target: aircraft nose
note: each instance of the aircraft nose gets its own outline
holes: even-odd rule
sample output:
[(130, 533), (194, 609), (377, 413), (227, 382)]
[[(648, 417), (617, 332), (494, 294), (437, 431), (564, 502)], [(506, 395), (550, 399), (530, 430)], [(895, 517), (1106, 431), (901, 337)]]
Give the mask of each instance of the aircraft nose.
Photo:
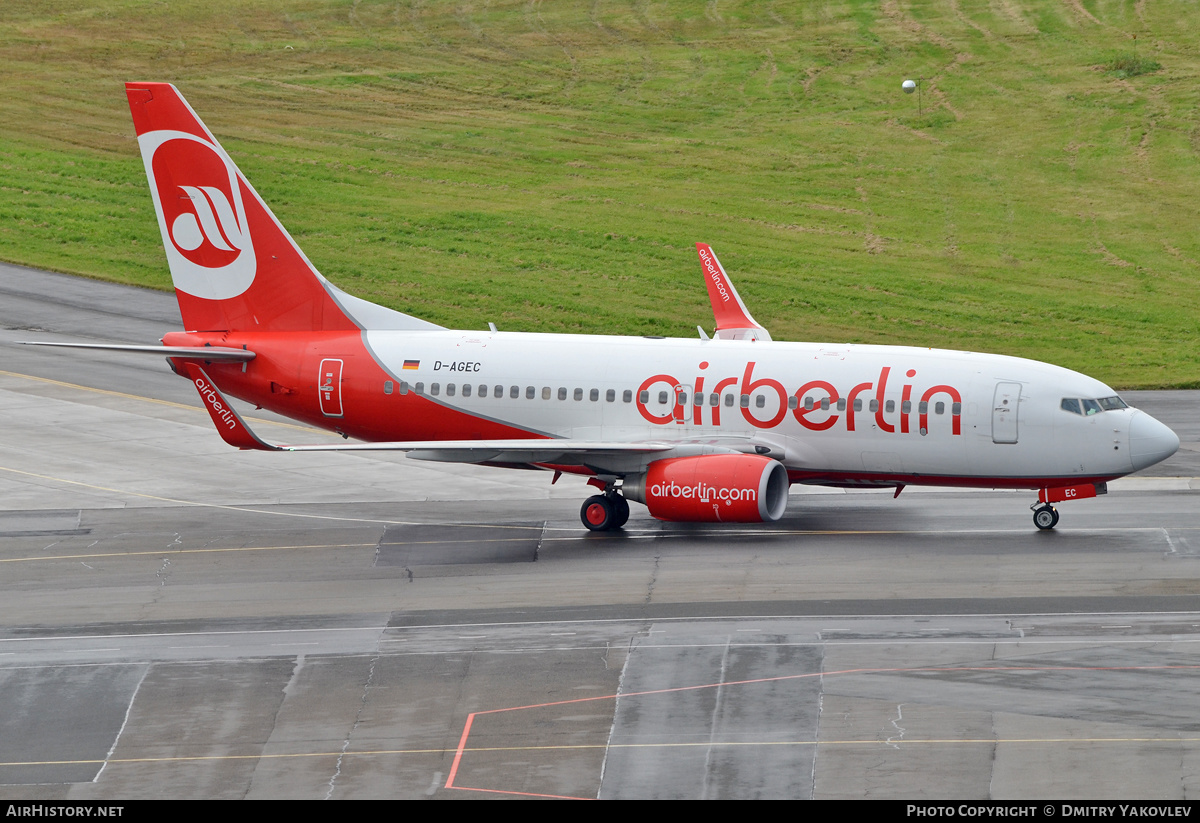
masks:
[(1175, 453), (1181, 444), (1179, 438), (1170, 428), (1144, 412), (1139, 412), (1132, 418), (1129, 431), (1130, 455), (1134, 471), (1143, 469), (1163, 461)]

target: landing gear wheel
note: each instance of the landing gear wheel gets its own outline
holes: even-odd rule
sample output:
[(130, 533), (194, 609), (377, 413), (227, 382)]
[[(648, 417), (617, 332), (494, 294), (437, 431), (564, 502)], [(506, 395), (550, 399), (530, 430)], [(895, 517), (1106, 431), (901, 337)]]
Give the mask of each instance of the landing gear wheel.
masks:
[(585, 500), (581, 508), (581, 519), (584, 525), (591, 531), (605, 531), (616, 527), (617, 514), (610, 498), (603, 495), (595, 495)]
[(1033, 518), (1036, 527), (1040, 530), (1049, 530), (1054, 528), (1059, 521), (1059, 514), (1052, 506), (1044, 505), (1035, 510)]
[(628, 501), (622, 496), (618, 495), (614, 495), (611, 499), (614, 519), (611, 528), (616, 529), (620, 529), (627, 523), (630, 513), (630, 509)]

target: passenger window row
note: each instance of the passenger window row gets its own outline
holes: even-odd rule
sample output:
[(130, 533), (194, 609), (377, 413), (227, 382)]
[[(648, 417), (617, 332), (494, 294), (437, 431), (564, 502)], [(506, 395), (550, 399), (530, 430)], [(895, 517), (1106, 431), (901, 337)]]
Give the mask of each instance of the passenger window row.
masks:
[[(427, 389), (430, 396), (440, 396), (444, 390), (445, 396), (504, 398), (506, 393), (503, 385), (445, 384), (431, 383)], [(696, 393), (691, 397), (691, 404), (698, 407), (706, 405), (749, 408), (752, 401), (756, 408), (765, 408), (767, 395)], [(1126, 407), (1117, 396), (1100, 400), (1063, 399), (1061, 408), (1079, 414), (1094, 414), (1102, 409)], [(549, 400), (555, 396), (562, 402), (570, 396), (576, 401), (584, 400), (585, 389), (560, 387), (555, 391), (549, 386), (540, 389), (541, 400)], [(507, 394), (512, 399), (535, 399), (539, 394), (535, 386), (526, 386), (523, 393), (520, 386), (513, 385), (508, 388)], [(808, 395), (802, 400), (805, 411), (831, 409), (830, 397), (823, 397), (819, 401)], [(412, 384), (402, 381), (399, 385), (400, 395), (412, 391), (424, 395), (426, 388), (423, 382)], [(659, 405), (666, 405), (671, 402), (671, 392), (659, 391), (656, 398)], [(592, 388), (586, 392), (589, 402), (599, 402), (601, 393), (600, 389)], [(604, 400), (609, 403), (617, 402), (617, 391), (609, 388), (604, 393)], [(676, 396), (676, 405), (688, 406), (688, 394), (680, 391)], [(832, 405), (839, 413), (847, 409), (847, 399), (840, 398)], [(788, 408), (795, 411), (801, 404), (800, 399), (794, 395), (788, 398)], [(643, 405), (650, 402), (651, 394), (647, 389), (639, 393), (639, 400)], [(879, 400), (871, 399), (867, 405), (868, 411), (873, 413), (879, 411)], [(621, 398), (623, 403), (633, 402), (633, 391), (624, 389)], [(886, 400), (883, 407), (887, 413), (895, 412), (896, 400)], [(854, 412), (862, 412), (864, 405), (862, 398), (856, 398), (852, 403)], [(934, 413), (939, 416), (945, 413), (945, 402), (934, 403)], [(912, 412), (912, 401), (903, 401), (900, 408), (904, 415)], [(919, 414), (928, 414), (928, 401), (919, 401), (918, 409)], [(952, 406), (952, 414), (961, 415), (961, 403), (955, 402)], [(386, 381), (385, 393), (392, 394), (392, 381)], [(1083, 408), (1095, 410), (1080, 411), (1080, 403), (1091, 405)]]
[[(474, 396), (481, 398), (503, 398), (506, 393), (505, 386), (480, 384), (476, 387), (471, 384), (449, 384), (431, 383), (428, 387), (428, 394), (435, 397), (443, 394), (448, 397), (460, 396), (466, 398)], [(523, 393), (520, 386), (513, 385), (508, 387), (507, 394), (510, 399), (518, 399), (523, 395), (525, 399), (534, 400), (539, 393), (535, 386), (525, 386)], [(410, 390), (420, 394), (426, 393), (426, 386), (422, 381), (411, 385), (402, 380), (399, 385), (399, 394), (407, 394)], [(593, 388), (587, 391), (587, 398), (592, 402), (599, 402), (601, 394), (599, 389)], [(604, 394), (605, 402), (612, 403), (617, 401), (617, 391), (609, 388)], [(551, 387), (542, 387), (540, 391), (541, 400), (550, 400), (554, 394)], [(570, 394), (576, 402), (584, 399), (585, 389), (576, 388)], [(556, 393), (558, 400), (566, 400), (568, 396), (568, 388), (559, 386)], [(633, 400), (633, 391), (626, 390), (622, 394), (621, 401), (630, 404)], [(391, 394), (391, 380), (385, 383), (385, 393)]]

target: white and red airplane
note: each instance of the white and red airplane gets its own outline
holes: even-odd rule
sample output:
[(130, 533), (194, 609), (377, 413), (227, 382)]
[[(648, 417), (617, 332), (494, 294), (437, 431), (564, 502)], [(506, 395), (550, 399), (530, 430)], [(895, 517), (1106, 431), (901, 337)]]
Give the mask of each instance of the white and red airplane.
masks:
[[(774, 342), (747, 310), (709, 245), (696, 244), (716, 320), (715, 336), (695, 339), (537, 334), (452, 330), (349, 296), (317, 271), (173, 85), (163, 83), (128, 83), (127, 94), (186, 331), (165, 334), (161, 346), (98, 346), (166, 353), (173, 370), (193, 381), (222, 437), (234, 447), (277, 451), (400, 450), (415, 458), (577, 474), (602, 491), (582, 505), (581, 520), (591, 530), (619, 529), (629, 517), (629, 499), (646, 505), (655, 518), (673, 521), (763, 522), (783, 516), (791, 483), (903, 489), (908, 484), (1040, 490), (1033, 517), (1038, 529), (1054, 528), (1059, 517), (1052, 503), (1106, 493), (1106, 482), (1165, 460), (1180, 443), (1169, 427), (1127, 405), (1104, 383), (1067, 369), (1015, 357), (910, 347)], [(306, 446), (269, 444), (252, 433), (224, 394), (365, 442)]]

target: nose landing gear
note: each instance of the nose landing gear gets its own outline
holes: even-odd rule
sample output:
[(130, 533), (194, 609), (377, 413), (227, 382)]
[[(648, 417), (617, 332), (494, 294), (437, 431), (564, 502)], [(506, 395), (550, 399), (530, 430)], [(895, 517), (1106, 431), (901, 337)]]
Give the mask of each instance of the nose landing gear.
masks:
[(1059, 513), (1052, 505), (1039, 503), (1032, 507), (1034, 512), (1033, 519), (1035, 526), (1040, 530), (1050, 530), (1054, 528), (1059, 521)]
[(627, 521), (630, 513), (629, 503), (624, 497), (614, 491), (610, 490), (601, 495), (595, 495), (585, 500), (581, 508), (581, 519), (584, 525), (591, 531), (606, 531), (623, 527)]
[(1052, 504), (1058, 502), (1091, 498), (1107, 494), (1107, 482), (1102, 482), (1081, 484), (1076, 486), (1043, 488), (1039, 490), (1038, 502), (1031, 505), (1034, 523), (1039, 530), (1049, 530), (1054, 528), (1059, 521), (1059, 514)]

